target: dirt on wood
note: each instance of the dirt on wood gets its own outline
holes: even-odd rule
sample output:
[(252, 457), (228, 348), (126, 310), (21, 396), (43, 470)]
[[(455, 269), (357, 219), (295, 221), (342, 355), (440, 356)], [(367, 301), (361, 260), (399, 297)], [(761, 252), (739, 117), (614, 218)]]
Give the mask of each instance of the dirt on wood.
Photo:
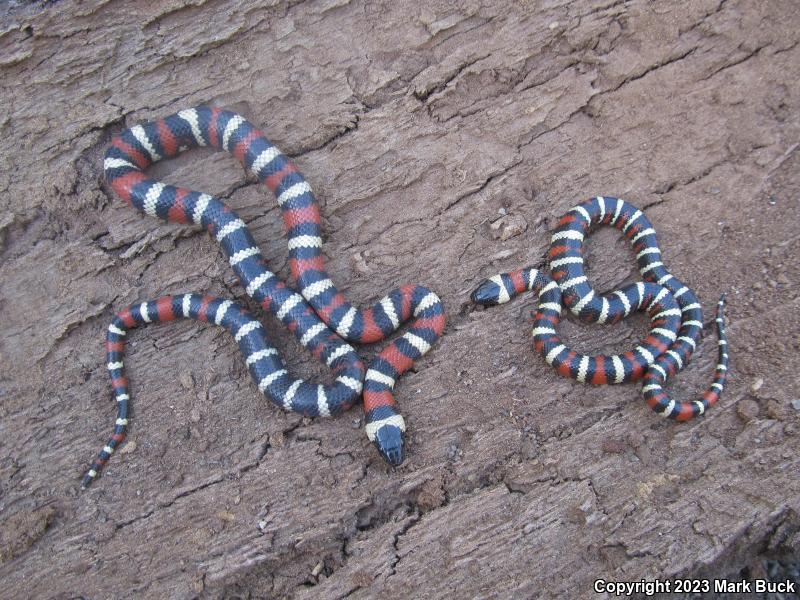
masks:
[[(528, 2), (184, 1), (64, 1), (0, 6), (0, 598), (219, 598), (594, 597), (593, 582), (756, 574), (767, 559), (792, 562), (800, 549), (800, 337), (800, 32), (800, 14), (794, 2), (737, 0)], [(164, 294), (200, 291), (248, 301), (215, 241), (204, 231), (142, 216), (116, 198), (101, 180), (102, 155), (112, 135), (129, 126), (202, 103), (236, 110), (257, 124), (301, 168), (320, 199), (329, 271), (350, 299), (364, 307), (401, 283), (425, 284), (442, 295), (448, 321), (444, 337), (398, 384), (397, 397), (409, 427), (407, 461), (390, 471), (364, 436), (361, 410), (324, 421), (284, 413), (260, 396), (231, 337), (220, 329), (190, 321), (144, 328), (133, 333), (127, 359), (134, 410), (128, 443), (89, 490), (79, 491), (80, 477), (111, 431), (115, 410), (104, 362), (104, 330), (117, 309)], [(670, 270), (699, 294), (708, 326), (719, 294), (727, 294), (731, 376), (721, 404), (687, 425), (664, 421), (643, 404), (639, 384), (593, 387), (559, 377), (530, 347), (532, 296), (492, 310), (475, 310), (467, 296), (480, 279), (506, 269), (543, 264), (552, 226), (568, 208), (595, 194), (619, 196), (647, 210)], [(286, 243), (275, 200), (226, 153), (193, 150), (149, 169), (158, 178), (221, 196), (245, 219), (273, 269), (289, 279)], [(587, 250), (590, 280), (601, 291), (638, 279), (633, 252), (617, 232), (606, 228), (591, 236)], [(579, 351), (595, 353), (629, 350), (647, 329), (642, 315), (606, 328), (567, 319), (561, 333)], [(708, 334), (691, 363), (668, 387), (676, 398), (692, 399), (711, 381), (717, 341)], [(264, 324), (294, 372), (324, 381), (330, 376), (272, 319)]]

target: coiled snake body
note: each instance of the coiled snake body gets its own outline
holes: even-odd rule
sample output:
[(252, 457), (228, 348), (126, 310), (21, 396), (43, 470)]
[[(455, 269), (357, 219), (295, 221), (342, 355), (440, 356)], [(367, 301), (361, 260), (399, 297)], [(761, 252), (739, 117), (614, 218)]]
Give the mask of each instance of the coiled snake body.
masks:
[[(315, 385), (290, 377), (275, 347), (267, 340), (259, 322), (235, 301), (193, 294), (170, 296), (132, 306), (117, 314), (107, 331), (107, 363), (118, 408), (113, 434), (82, 480), (83, 487), (91, 483), (125, 436), (130, 396), (123, 370), (124, 343), (128, 329), (147, 323), (190, 318), (223, 326), (232, 333), (261, 392), (282, 408), (314, 417), (334, 415), (351, 407), (363, 393), (367, 436), (391, 465), (399, 465), (404, 457), (404, 420), (395, 408), (392, 390), (396, 381), (441, 335), (445, 321), (440, 299), (426, 287), (413, 286), (398, 287), (369, 309), (357, 309), (339, 292), (324, 268), (319, 207), (309, 185), (291, 162), (253, 125), (234, 112), (199, 106), (150, 123), (132, 127), (115, 138), (104, 159), (105, 177), (118, 196), (143, 213), (177, 223), (193, 223), (205, 227), (218, 241), (247, 294), (286, 325), (306, 348), (331, 368), (336, 378), (332, 386)], [(147, 177), (142, 171), (156, 161), (196, 146), (209, 146), (231, 152), (277, 196), (288, 238), (290, 266), (300, 292), (296, 293), (269, 270), (246, 224), (221, 200), (203, 193), (161, 183)], [(383, 349), (367, 370), (353, 348), (343, 340), (366, 344), (382, 340), (411, 318), (415, 319), (408, 331)]]
[[(548, 256), (550, 273), (530, 268), (497, 275), (483, 282), (472, 294), (472, 301), (487, 306), (504, 303), (522, 292), (532, 290), (538, 294), (538, 305), (534, 320), (534, 346), (561, 375), (592, 384), (619, 383), (643, 379), (643, 394), (648, 405), (659, 414), (683, 422), (703, 413), (718, 401), (726, 380), (728, 361), (727, 344), (723, 320), (724, 295), (719, 301), (716, 312), (716, 325), (718, 337), (718, 361), (713, 382), (698, 401), (675, 401), (664, 390), (667, 380), (688, 364), (702, 332), (702, 309), (694, 293), (669, 272), (661, 261), (661, 254), (652, 225), (642, 212), (623, 200), (609, 197), (595, 197), (572, 209), (562, 217), (552, 235)], [(589, 356), (572, 351), (563, 344), (556, 331), (564, 305), (586, 322), (615, 323), (635, 310), (647, 310), (651, 320), (650, 334), (634, 350), (611, 356)], [(622, 231), (632, 244), (643, 281), (603, 295), (596, 293), (589, 284), (584, 270), (583, 241), (592, 228), (600, 224), (609, 224)]]

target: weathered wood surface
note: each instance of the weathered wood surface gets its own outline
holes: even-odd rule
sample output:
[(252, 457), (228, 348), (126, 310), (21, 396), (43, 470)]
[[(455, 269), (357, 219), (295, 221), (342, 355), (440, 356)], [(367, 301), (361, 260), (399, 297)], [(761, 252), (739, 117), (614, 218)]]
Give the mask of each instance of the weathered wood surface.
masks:
[[(729, 572), (761, 554), (800, 551), (798, 461), (799, 325), (800, 16), (792, 2), (719, 1), (677, 2), (355, 2), (72, 2), (0, 8), (0, 282), (0, 598), (357, 597), (590, 597), (595, 577), (619, 580)], [(103, 363), (103, 332), (115, 309), (169, 292), (204, 291), (240, 298), (245, 294), (206, 233), (139, 216), (101, 186), (101, 155), (112, 134), (125, 126), (207, 102), (241, 111), (295, 158), (322, 201), (330, 271), (349, 297), (365, 305), (401, 282), (419, 282), (440, 292), (447, 307), (447, 335), (397, 389), (410, 428), (409, 457), (401, 469), (389, 473), (360, 430), (358, 410), (339, 419), (311, 422), (283, 413), (259, 396), (233, 343), (224, 332), (192, 322), (136, 332), (128, 362), (136, 411), (128, 444), (89, 492), (78, 493), (79, 476), (108, 434), (114, 413)], [(646, 209), (659, 234), (666, 262), (703, 300), (708, 320), (719, 293), (728, 293), (732, 376), (722, 404), (700, 421), (684, 425), (662, 422), (641, 402), (639, 385), (593, 388), (560, 378), (530, 351), (530, 298), (485, 313), (467, 307), (467, 293), (481, 277), (528, 263), (541, 265), (553, 221), (577, 201), (597, 193), (621, 196)], [(151, 169), (160, 177), (224, 196), (247, 220), (272, 265), (288, 276), (285, 243), (274, 201), (226, 154), (195, 151)], [(636, 277), (632, 253), (613, 231), (601, 231), (589, 241), (590, 277), (602, 290)], [(629, 349), (646, 328), (642, 318), (610, 328), (564, 323), (565, 337), (585, 352)], [(697, 394), (710, 380), (716, 346), (712, 335), (670, 389), (681, 399)], [(325, 377), (324, 372), (275, 323), (266, 323), (298, 373)]]

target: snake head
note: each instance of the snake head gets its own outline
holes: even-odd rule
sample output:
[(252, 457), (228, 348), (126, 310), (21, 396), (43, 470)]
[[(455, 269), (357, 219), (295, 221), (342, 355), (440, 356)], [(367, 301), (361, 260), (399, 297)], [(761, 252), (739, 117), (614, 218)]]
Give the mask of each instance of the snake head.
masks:
[(500, 304), (499, 298), (501, 294), (500, 285), (491, 279), (487, 279), (480, 284), (472, 293), (470, 297), (472, 302), (484, 306), (494, 306)]
[(380, 428), (376, 433), (374, 443), (383, 458), (392, 466), (398, 466), (404, 461), (404, 433), (400, 428), (394, 425), (387, 424)]
[(383, 458), (392, 466), (398, 466), (404, 461), (404, 440), (405, 424), (402, 416), (394, 411), (391, 407), (383, 406), (368, 413), (366, 431), (368, 437), (376, 447)]

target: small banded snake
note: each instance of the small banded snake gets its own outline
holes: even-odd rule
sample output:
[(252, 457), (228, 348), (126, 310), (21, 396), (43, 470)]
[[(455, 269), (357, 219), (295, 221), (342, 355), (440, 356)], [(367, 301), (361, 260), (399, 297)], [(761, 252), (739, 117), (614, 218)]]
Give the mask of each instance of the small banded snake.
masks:
[[(518, 294), (531, 290), (538, 294), (538, 305), (533, 328), (534, 347), (560, 375), (593, 384), (614, 384), (643, 379), (643, 394), (648, 405), (659, 414), (683, 422), (702, 414), (719, 400), (727, 377), (728, 357), (723, 317), (724, 295), (718, 302), (715, 319), (718, 338), (718, 359), (713, 382), (698, 401), (675, 401), (664, 390), (667, 380), (687, 365), (700, 338), (703, 325), (702, 309), (694, 293), (670, 273), (661, 261), (661, 254), (652, 225), (642, 212), (623, 200), (609, 197), (595, 197), (573, 208), (562, 217), (552, 235), (548, 256), (550, 272), (527, 268), (497, 275), (483, 282), (471, 295), (472, 302), (486, 306), (505, 303)], [(634, 350), (611, 356), (587, 356), (565, 347), (556, 331), (564, 305), (585, 322), (615, 323), (635, 310), (646, 310), (651, 317), (650, 333)], [(584, 270), (583, 241), (594, 227), (601, 224), (613, 225), (630, 240), (636, 254), (639, 270), (644, 280), (603, 295), (596, 293), (589, 284)]]

